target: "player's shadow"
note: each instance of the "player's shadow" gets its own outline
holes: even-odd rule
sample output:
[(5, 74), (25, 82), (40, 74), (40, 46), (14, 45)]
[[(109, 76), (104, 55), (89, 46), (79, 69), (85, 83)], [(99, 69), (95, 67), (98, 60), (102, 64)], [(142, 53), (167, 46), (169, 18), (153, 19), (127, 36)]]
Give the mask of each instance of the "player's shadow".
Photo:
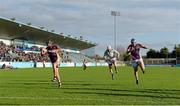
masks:
[[(50, 82), (43, 81), (39, 81), (37, 82), (13, 82), (6, 84), (8, 85), (2, 86), (1, 87), (1, 88), (5, 88), (13, 86), (15, 86), (15, 87), (14, 89), (18, 89), (16, 87), (22, 88), (22, 87), (25, 88), (29, 89), (29, 88), (33, 89), (31, 88), (41, 88), (46, 89), (50, 89), (52, 88), (46, 85), (56, 85)], [(54, 87), (53, 89), (55, 89)]]
[(145, 97), (158, 98), (163, 98), (176, 99), (180, 99), (180, 97), (169, 96), (155, 95), (148, 95), (142, 94), (144, 95), (140, 94), (130, 94), (116, 93), (117, 94), (113, 93), (109, 93), (97, 92), (66, 92), (69, 93), (82, 94), (87, 94), (85, 95), (90, 94), (95, 94), (99, 95), (112, 96), (128, 96), (141, 97)]
[(174, 89), (173, 90), (167, 89), (143, 89), (145, 90), (140, 90), (137, 92), (148, 93), (154, 93), (165, 94), (169, 94), (174, 95), (172, 94), (179, 95), (180, 95), (180, 90)]
[[(74, 83), (75, 84), (70, 83), (66, 83), (63, 85), (72, 86), (96, 86), (97, 85), (97, 86), (101, 85), (102, 86), (106, 86), (107, 84), (96, 84), (84, 83), (83, 84), (81, 83), (82, 84)], [(119, 86), (121, 85), (113, 84), (109, 84), (109, 86)]]
[[(179, 96), (180, 94), (180, 90), (174, 89), (175, 90), (165, 89), (149, 89), (135, 90), (126, 90), (114, 89), (100, 88), (61, 88), (63, 89), (67, 89), (82, 90), (94, 90), (99, 91), (97, 90), (104, 91), (102, 90), (107, 91), (120, 91), (133, 92), (137, 92), (152, 93), (162, 93), (167, 92), (165, 93), (173, 94), (173, 92), (179, 92)], [(92, 85), (90, 84), (79, 84), (82, 85)]]
[(87, 95), (88, 94), (104, 95), (109, 96), (126, 96), (143, 97), (160, 98), (179, 99), (180, 99), (180, 90), (176, 90), (164, 89), (151, 89), (135, 90), (136, 89), (132, 90), (125, 90), (113, 89), (91, 88), (61, 88), (63, 89), (76, 90), (73, 92), (71, 91), (67, 92), (63, 92), (66, 93), (83, 94)]

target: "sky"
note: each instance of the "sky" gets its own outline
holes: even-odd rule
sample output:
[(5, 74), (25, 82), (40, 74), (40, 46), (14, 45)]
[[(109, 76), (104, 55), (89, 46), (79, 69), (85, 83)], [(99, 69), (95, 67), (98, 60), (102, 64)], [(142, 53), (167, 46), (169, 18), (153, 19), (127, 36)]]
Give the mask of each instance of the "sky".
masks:
[[(116, 17), (117, 43), (117, 45), (121, 46), (126, 48), (130, 42), (130, 38), (135, 38), (137, 42), (141, 43), (151, 48), (158, 50), (163, 47), (168, 47), (171, 51), (175, 44), (180, 44), (180, 0), (0, 0), (0, 17), (10, 18), (15, 17), (17, 21), (25, 23), (31, 22), (33, 26), (41, 27), (42, 26), (49, 30), (55, 30), (56, 32), (79, 37), (79, 36), (83, 36), (83, 38), (94, 42), (98, 44), (95, 49), (96, 53), (102, 55), (108, 44), (113, 47), (114, 41), (114, 19), (111, 15), (111, 11), (116, 11), (120, 12), (120, 16)], [(142, 53), (145, 54), (148, 50), (143, 50)]]

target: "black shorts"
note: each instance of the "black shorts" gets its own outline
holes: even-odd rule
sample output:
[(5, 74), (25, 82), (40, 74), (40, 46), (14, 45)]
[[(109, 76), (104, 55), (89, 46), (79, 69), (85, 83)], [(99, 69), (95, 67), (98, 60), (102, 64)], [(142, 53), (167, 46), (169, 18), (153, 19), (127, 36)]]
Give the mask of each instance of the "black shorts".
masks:
[(83, 63), (83, 67), (86, 67), (85, 63), (84, 65)]
[(58, 58), (56, 54), (56, 56), (54, 55), (49, 57), (51, 58), (50, 59), (52, 63), (55, 63), (56, 62)]

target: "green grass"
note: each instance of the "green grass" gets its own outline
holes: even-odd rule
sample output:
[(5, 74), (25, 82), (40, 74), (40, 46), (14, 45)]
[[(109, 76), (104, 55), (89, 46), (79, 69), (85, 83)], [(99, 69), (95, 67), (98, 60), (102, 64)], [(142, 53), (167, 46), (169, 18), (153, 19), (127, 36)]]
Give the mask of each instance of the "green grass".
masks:
[(161, 105), (165, 104), (174, 105), (180, 105), (180, 68), (170, 67), (147, 67), (145, 75), (141, 73), (143, 72), (139, 72), (139, 76), (140, 84), (137, 86), (134, 79), (132, 67), (120, 67), (120, 68), (115, 80), (111, 80), (111, 78), (107, 70), (107, 67), (88, 67), (87, 71), (82, 71), (82, 68), (61, 68), (61, 71), (60, 71), (63, 82), (63, 88), (58, 88), (56, 83), (50, 81), (52, 78), (52, 72), (50, 68), (24, 69), (4, 70), (0, 70), (0, 105), (50, 105), (54, 105), (58, 104), (65, 105), (73, 105), (71, 104), (80, 105), (88, 104), (95, 105), (116, 105), (120, 104), (122, 105), (126, 104), (131, 105), (142, 105), (146, 104), (153, 105)]

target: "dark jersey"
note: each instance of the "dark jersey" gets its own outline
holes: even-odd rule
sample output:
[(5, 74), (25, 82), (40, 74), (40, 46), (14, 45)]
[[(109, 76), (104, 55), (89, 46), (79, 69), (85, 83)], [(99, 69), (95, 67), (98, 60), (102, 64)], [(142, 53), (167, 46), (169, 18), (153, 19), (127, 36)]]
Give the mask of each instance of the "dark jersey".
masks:
[(83, 66), (86, 66), (87, 61), (84, 60), (83, 62)]
[(139, 54), (140, 50), (140, 46), (139, 48), (138, 44), (134, 45), (136, 46), (131, 45), (128, 47), (130, 50), (132, 57), (133, 61), (134, 60), (142, 58), (140, 56), (140, 52)]
[(53, 50), (57, 50), (58, 48), (58, 46), (56, 45), (51, 45), (53, 46), (49, 46), (45, 49), (47, 49), (47, 52), (52, 63), (56, 62), (58, 57), (56, 52)]

